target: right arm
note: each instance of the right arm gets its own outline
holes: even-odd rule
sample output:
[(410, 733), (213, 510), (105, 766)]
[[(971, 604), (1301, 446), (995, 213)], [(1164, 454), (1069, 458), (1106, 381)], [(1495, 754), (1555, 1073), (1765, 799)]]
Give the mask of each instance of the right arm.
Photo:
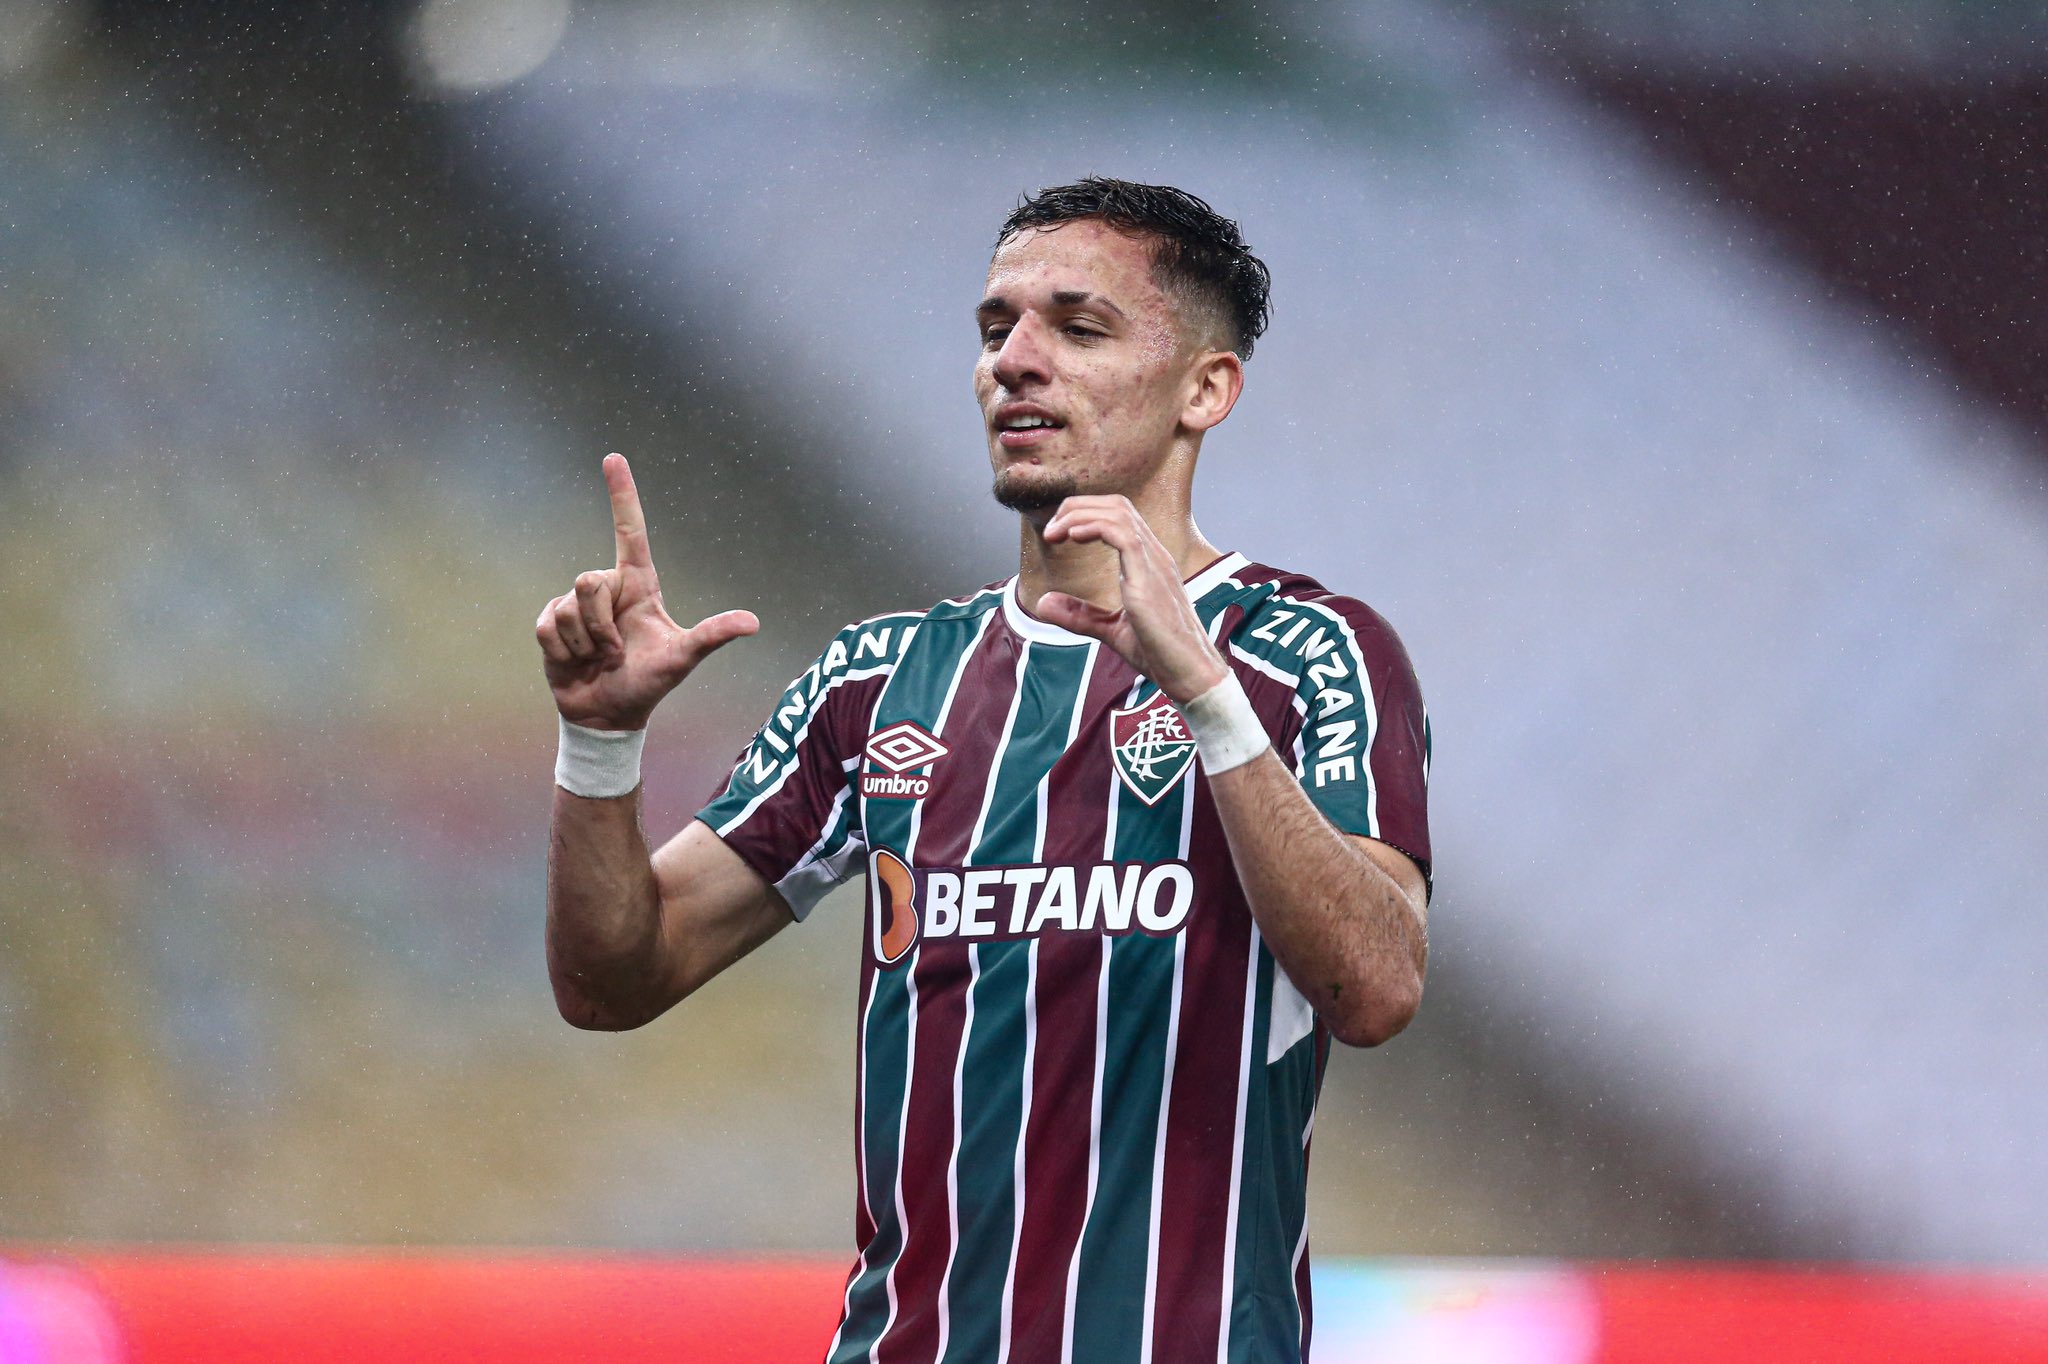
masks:
[(626, 1030), (651, 1021), (794, 920), (785, 900), (702, 822), (693, 821), (651, 857), (639, 822), (639, 791), (611, 799), (586, 799), (556, 787), (549, 853), (547, 952), (550, 977), (561, 1016), (579, 1028)]
[[(636, 1027), (656, 1017), (793, 920), (780, 895), (706, 826), (696, 821), (651, 856), (639, 818), (640, 790), (593, 799), (556, 787), (551, 818), (547, 904), (547, 960), (555, 997), (563, 1017), (578, 1027), (615, 1030)], [(562, 719), (585, 728), (614, 731), (643, 730), (657, 703), (717, 647), (759, 629), (751, 612), (725, 612), (684, 630), (668, 615), (661, 600), (636, 489), (624, 457), (612, 455), (603, 463), (615, 525), (616, 565), (580, 575), (572, 591), (547, 603), (535, 625), (547, 679)]]

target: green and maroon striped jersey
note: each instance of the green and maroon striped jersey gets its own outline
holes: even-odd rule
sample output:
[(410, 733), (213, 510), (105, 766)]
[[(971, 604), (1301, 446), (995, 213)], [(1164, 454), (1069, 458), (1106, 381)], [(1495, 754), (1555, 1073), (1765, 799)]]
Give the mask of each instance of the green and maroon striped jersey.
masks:
[[(916, 612), (851, 625), (789, 689), (702, 818), (804, 917), (829, 888), (864, 869), (869, 877), (858, 1024), (856, 1260), (829, 1360), (890, 1364), (1300, 1360), (1310, 1335), (1305, 1196), (1310, 1136), (1329, 1035), (1263, 944), (1237, 877), (1202, 767), (1177, 709), (1112, 651), (1027, 615), (1011, 581)], [(1427, 870), (1428, 724), (1407, 655), (1388, 624), (1362, 603), (1231, 554), (1186, 584), (1200, 619), (1223, 649), (1279, 752), (1335, 826), (1398, 846)]]

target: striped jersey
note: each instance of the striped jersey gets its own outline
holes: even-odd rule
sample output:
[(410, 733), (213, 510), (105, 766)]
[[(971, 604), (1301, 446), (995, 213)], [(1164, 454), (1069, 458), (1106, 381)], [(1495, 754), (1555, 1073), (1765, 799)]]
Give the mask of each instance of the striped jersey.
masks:
[[(865, 870), (868, 886), (860, 993), (856, 1129), (858, 1253), (828, 1360), (903, 1364), (1020, 1364), (1302, 1360), (1311, 1336), (1305, 1198), (1310, 1136), (1329, 1035), (1263, 943), (1238, 880), (1202, 767), (1177, 708), (1111, 650), (1028, 615), (1012, 580), (920, 612), (883, 616), (846, 628), (787, 692), (702, 818), (804, 917), (829, 888)], [(1427, 868), (1428, 724), (1407, 654), (1387, 623), (1361, 603), (1232, 553), (1188, 582), (1188, 594), (1310, 798), (1339, 829), (1388, 841)]]

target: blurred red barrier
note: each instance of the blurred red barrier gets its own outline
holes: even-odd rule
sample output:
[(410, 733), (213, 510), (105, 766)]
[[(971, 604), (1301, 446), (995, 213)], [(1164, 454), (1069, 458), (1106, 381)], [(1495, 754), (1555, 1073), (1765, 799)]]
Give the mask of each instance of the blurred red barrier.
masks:
[(89, 1253), (65, 1255), (105, 1294), (128, 1345), (127, 1364), (463, 1364), (563, 1364), (570, 1360), (612, 1364), (708, 1364), (723, 1362), (817, 1364), (835, 1328), (847, 1268), (839, 1261), (770, 1261), (381, 1254), (195, 1251), (190, 1253)]
[[(823, 1355), (841, 1300), (846, 1266), (837, 1260), (713, 1260), (331, 1251), (17, 1251), (0, 1259), (0, 1364), (471, 1364), (654, 1364), (815, 1364)], [(1319, 1267), (1317, 1353), (1319, 1364), (1931, 1364), (2048, 1364), (2048, 1275), (1909, 1272), (1791, 1267), (1671, 1267), (1333, 1260)], [(1568, 1291), (1530, 1293), (1553, 1280)]]
[(1597, 1364), (1724, 1364), (1728, 1361), (1827, 1364), (2048, 1364), (2048, 1274), (1893, 1272), (1840, 1269), (1706, 1267), (1667, 1269), (1614, 1266), (1590, 1271), (1601, 1323)]

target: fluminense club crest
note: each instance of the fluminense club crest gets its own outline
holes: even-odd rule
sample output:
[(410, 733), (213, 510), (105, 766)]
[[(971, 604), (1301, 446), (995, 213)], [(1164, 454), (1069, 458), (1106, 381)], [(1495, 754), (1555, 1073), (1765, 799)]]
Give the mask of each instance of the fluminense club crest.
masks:
[(1177, 707), (1163, 694), (1156, 694), (1149, 701), (1128, 709), (1112, 711), (1111, 739), (1112, 757), (1118, 774), (1129, 789), (1148, 805), (1157, 804), (1185, 776), (1195, 756), (1196, 746)]

